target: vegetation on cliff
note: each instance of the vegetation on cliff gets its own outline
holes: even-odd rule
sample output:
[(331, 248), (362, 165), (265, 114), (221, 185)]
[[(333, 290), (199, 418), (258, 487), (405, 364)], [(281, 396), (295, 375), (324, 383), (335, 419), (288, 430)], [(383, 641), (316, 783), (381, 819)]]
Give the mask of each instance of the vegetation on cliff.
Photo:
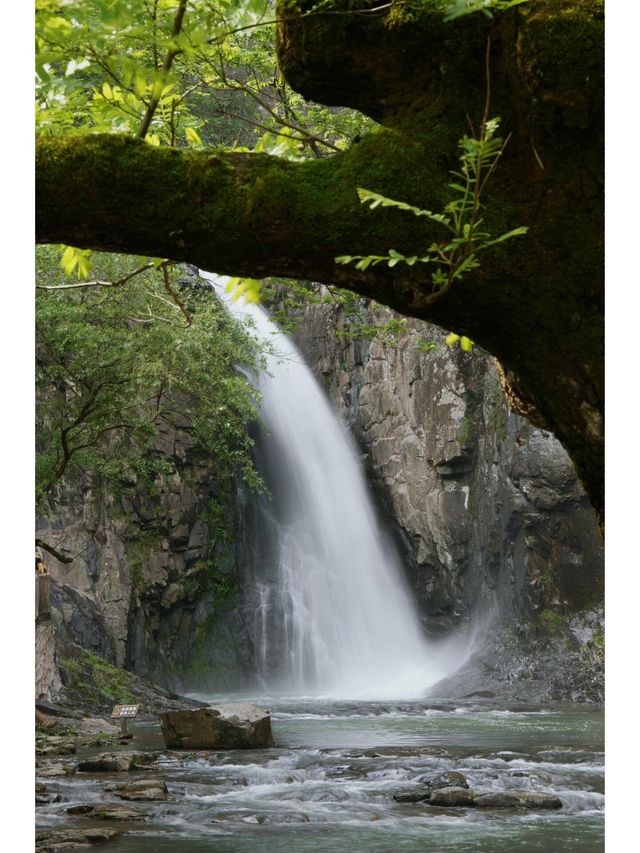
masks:
[(74, 287), (64, 283), (56, 249), (39, 248), (36, 310), (37, 460), (36, 483), (38, 510), (46, 514), (49, 500), (60, 479), (77, 471), (96, 474), (116, 485), (171, 472), (171, 453), (161, 454), (156, 447), (159, 436), (177, 426), (190, 431), (194, 459), (205, 458), (212, 463), (221, 487), (240, 473), (252, 487), (261, 484), (250, 458), (252, 441), (247, 432), (247, 422), (259, 418), (256, 393), (238, 366), (248, 370), (261, 370), (261, 349), (253, 337), (224, 310), (209, 287), (196, 276), (156, 270), (152, 264), (141, 274), (127, 278), (140, 264), (131, 257), (101, 255), (95, 269), (95, 286)]

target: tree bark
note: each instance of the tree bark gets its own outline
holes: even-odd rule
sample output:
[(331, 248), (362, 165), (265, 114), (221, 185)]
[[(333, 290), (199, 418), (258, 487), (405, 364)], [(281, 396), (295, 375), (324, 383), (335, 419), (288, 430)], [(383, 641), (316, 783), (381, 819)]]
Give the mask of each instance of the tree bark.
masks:
[[(217, 153), (156, 148), (123, 136), (92, 135), (42, 138), (37, 147), (37, 240), (184, 260), (215, 272), (256, 277), (279, 275), (335, 283), (409, 314), (466, 335), (500, 359), (513, 396), (532, 420), (555, 432), (570, 454), (595, 507), (602, 517), (604, 502), (603, 453), (602, 3), (598, 0), (534, 0), (489, 20), (477, 14), (446, 25), (440, 11), (428, 9), (407, 18), (398, 6), (378, 12), (304, 16), (304, 2), (281, 13), (277, 51), (281, 68), (295, 89), (319, 102), (356, 107), (383, 124), (342, 154), (298, 164), (259, 154)], [(490, 116), (498, 115), (511, 139), (485, 193), (485, 222), (493, 235), (527, 224), (530, 233), (489, 250), (477, 270), (456, 283), (445, 296), (431, 303), (430, 270), (425, 266), (372, 267), (366, 273), (335, 263), (336, 255), (385, 254), (391, 247), (407, 254), (423, 254), (431, 241), (444, 238), (440, 225), (398, 210), (360, 206), (356, 190), (360, 186), (438, 212), (452, 196), (447, 186), (458, 159), (458, 142), (471, 121), (478, 127), (490, 85)], [(485, 76), (485, 53), (490, 36), (490, 76)], [(337, 0), (334, 13), (347, 5)]]

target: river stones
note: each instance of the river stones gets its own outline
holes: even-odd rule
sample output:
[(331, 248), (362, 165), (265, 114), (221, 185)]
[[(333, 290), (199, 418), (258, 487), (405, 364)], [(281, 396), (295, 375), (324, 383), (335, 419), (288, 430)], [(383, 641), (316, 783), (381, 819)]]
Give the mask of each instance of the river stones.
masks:
[(431, 795), (428, 801), (429, 805), (446, 806), (474, 806), (474, 793), (467, 788), (459, 786), (452, 786), (437, 789)]
[(93, 758), (80, 762), (77, 766), (78, 772), (126, 772), (134, 770), (140, 767), (153, 762), (156, 758), (153, 754), (123, 751), (121, 752), (103, 753)]
[(36, 755), (42, 756), (51, 755), (69, 755), (75, 753), (77, 748), (75, 738), (60, 736), (48, 736), (44, 737), (36, 737)]
[(563, 807), (560, 799), (554, 795), (546, 792), (537, 792), (512, 789), (505, 791), (478, 794), (475, 799), (475, 805), (479, 808), (515, 808), (538, 809), (555, 809)]
[(393, 795), (393, 799), (397, 802), (402, 803), (412, 803), (427, 802), (433, 791), (429, 788)]
[(457, 771), (449, 771), (433, 776), (420, 777), (419, 781), (426, 783), (422, 788), (393, 795), (395, 801), (401, 803), (422, 803), (432, 806), (462, 806), (484, 808), (513, 808), (539, 810), (562, 808), (562, 802), (558, 797), (547, 792), (530, 791), (515, 789), (477, 793), (470, 790), (465, 776)]
[(264, 710), (252, 705), (241, 703), (235, 703), (191, 710), (169, 711), (158, 715), (167, 748), (188, 749), (240, 749), (270, 747), (275, 745), (271, 729), (270, 715)]
[(41, 805), (47, 805), (53, 803), (57, 803), (62, 801), (62, 796), (59, 794), (55, 795), (48, 791), (45, 785), (41, 783), (36, 783), (35, 788), (35, 802), (36, 806)]
[(160, 778), (150, 778), (148, 779), (140, 779), (122, 786), (118, 786), (114, 791), (115, 795), (121, 799), (131, 801), (167, 800), (168, 792), (164, 779)]
[(50, 830), (38, 832), (36, 836), (36, 852), (41, 853), (57, 853), (57, 851), (104, 843), (114, 838), (119, 833), (115, 830), (99, 827), (87, 827), (59, 830)]
[(76, 804), (78, 805), (71, 806), (66, 809), (66, 812), (71, 815), (74, 816), (89, 814), (94, 810), (95, 806), (90, 804)]
[(417, 781), (421, 782), (423, 787), (416, 790), (404, 793), (400, 793), (393, 796), (394, 800), (403, 803), (411, 803), (426, 802), (436, 790), (444, 788), (457, 787), (468, 789), (469, 785), (463, 774), (457, 771), (447, 771), (436, 775), (429, 775), (418, 777)]
[(466, 778), (461, 772), (455, 771), (446, 771), (436, 775), (430, 775), (419, 777), (417, 781), (434, 791), (441, 788), (450, 787), (458, 787), (469, 788)]
[(37, 776), (39, 777), (48, 778), (63, 777), (75, 773), (75, 767), (72, 765), (61, 763), (55, 763), (37, 768)]

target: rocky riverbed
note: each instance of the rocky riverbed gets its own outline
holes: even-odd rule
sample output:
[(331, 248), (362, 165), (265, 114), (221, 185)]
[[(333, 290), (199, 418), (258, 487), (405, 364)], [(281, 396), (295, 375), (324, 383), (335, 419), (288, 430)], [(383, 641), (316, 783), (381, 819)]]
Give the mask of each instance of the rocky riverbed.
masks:
[(578, 853), (601, 853), (603, 830), (602, 710), (577, 706), (495, 706), (488, 700), (394, 704), (272, 699), (270, 703), (276, 747), (257, 750), (167, 750), (157, 722), (134, 723), (133, 737), (124, 744), (106, 720), (65, 722), (38, 736), (37, 838), (39, 851), (52, 851), (107, 842), (113, 853), (223, 851), (242, 853), (263, 849), (280, 853), (333, 853), (337, 850), (422, 851), (427, 847), (442, 853), (528, 853), (541, 849)]

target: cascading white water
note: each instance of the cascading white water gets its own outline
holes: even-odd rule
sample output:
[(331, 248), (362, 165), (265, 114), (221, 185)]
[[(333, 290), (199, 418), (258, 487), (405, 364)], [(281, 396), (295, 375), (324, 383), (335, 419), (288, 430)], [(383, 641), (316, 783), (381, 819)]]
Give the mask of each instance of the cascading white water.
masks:
[[(256, 634), (263, 663), (269, 653), (268, 608), (280, 612), (280, 647), (284, 647), (288, 677), (281, 688), (296, 692), (320, 694), (343, 698), (413, 698), (461, 665), (469, 650), (447, 648), (429, 641), (423, 634), (397, 555), (380, 530), (354, 442), (335, 414), (292, 340), (278, 330), (261, 307), (224, 300), (235, 317), (251, 317), (258, 337), (271, 343), (276, 354), (268, 356), (267, 372), (255, 380), (262, 396), (262, 415), (269, 431), (268, 448), (272, 467), (276, 464), (281, 505), (278, 522), (278, 588), (260, 588), (256, 618)], [(221, 294), (227, 279), (202, 272)]]

